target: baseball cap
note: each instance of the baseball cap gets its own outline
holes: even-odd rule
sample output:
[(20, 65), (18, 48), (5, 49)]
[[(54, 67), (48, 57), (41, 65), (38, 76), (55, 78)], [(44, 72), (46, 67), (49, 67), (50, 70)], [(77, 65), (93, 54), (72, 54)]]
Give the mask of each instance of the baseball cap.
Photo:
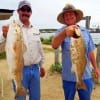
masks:
[(26, 5), (31, 8), (31, 6), (30, 2), (26, 0), (23, 0), (19, 2), (18, 9), (20, 9), (24, 6)]

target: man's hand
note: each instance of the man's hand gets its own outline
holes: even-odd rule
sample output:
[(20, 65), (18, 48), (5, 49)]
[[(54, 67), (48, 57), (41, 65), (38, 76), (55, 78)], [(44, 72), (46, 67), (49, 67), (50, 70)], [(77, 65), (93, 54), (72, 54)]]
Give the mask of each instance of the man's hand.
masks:
[(8, 25), (6, 25), (2, 26), (2, 28), (3, 35), (6, 39), (8, 31), (9, 27)]
[(40, 76), (41, 78), (45, 76), (45, 69), (42, 67), (40, 67)]
[(76, 25), (69, 25), (71, 26), (67, 26), (65, 29), (66, 35), (67, 37), (71, 37), (78, 38), (80, 36), (76, 35), (80, 33), (79, 27)]
[(100, 73), (100, 71), (98, 67), (94, 68), (94, 77), (97, 78), (99, 77)]

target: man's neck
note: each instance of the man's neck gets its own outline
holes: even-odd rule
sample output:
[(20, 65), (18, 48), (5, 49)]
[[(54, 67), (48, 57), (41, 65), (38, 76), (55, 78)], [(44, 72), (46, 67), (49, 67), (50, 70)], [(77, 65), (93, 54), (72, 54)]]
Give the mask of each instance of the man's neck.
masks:
[(30, 23), (29, 21), (22, 21), (22, 23), (26, 26), (24, 27), (29, 27)]

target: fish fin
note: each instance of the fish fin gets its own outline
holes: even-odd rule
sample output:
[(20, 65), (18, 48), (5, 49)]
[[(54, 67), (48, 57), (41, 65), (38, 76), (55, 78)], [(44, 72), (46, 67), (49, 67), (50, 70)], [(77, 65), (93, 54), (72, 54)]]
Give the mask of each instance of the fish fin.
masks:
[(14, 54), (15, 53), (14, 48), (13, 44), (12, 46), (11, 44), (8, 48), (7, 46), (8, 53), (9, 51), (12, 52)]
[(18, 96), (22, 96), (27, 95), (27, 90), (22, 86), (23, 87), (18, 87), (16, 91), (15, 98), (15, 100)]
[(82, 79), (81, 81), (77, 82), (76, 87), (78, 90), (81, 89), (87, 90), (85, 89), (87, 89), (86, 85)]
[(16, 42), (13, 47), (13, 49), (16, 53)]
[(73, 73), (77, 71), (76, 66), (76, 64), (72, 64), (73, 66), (71, 68), (71, 72)]
[(24, 53), (27, 49), (26, 45), (23, 43), (22, 47), (23, 53)]
[(71, 64), (73, 65), (71, 69), (71, 71), (73, 74), (74, 72), (76, 76), (76, 80), (78, 83), (79, 79), (77, 71), (77, 67), (76, 64)]

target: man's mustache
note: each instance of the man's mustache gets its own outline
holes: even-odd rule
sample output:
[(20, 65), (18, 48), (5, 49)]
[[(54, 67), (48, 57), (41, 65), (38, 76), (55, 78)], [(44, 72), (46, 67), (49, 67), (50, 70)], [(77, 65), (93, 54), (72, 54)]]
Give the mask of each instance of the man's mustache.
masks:
[(29, 15), (25, 14), (23, 14), (22, 17), (24, 17), (24, 16), (29, 18)]

